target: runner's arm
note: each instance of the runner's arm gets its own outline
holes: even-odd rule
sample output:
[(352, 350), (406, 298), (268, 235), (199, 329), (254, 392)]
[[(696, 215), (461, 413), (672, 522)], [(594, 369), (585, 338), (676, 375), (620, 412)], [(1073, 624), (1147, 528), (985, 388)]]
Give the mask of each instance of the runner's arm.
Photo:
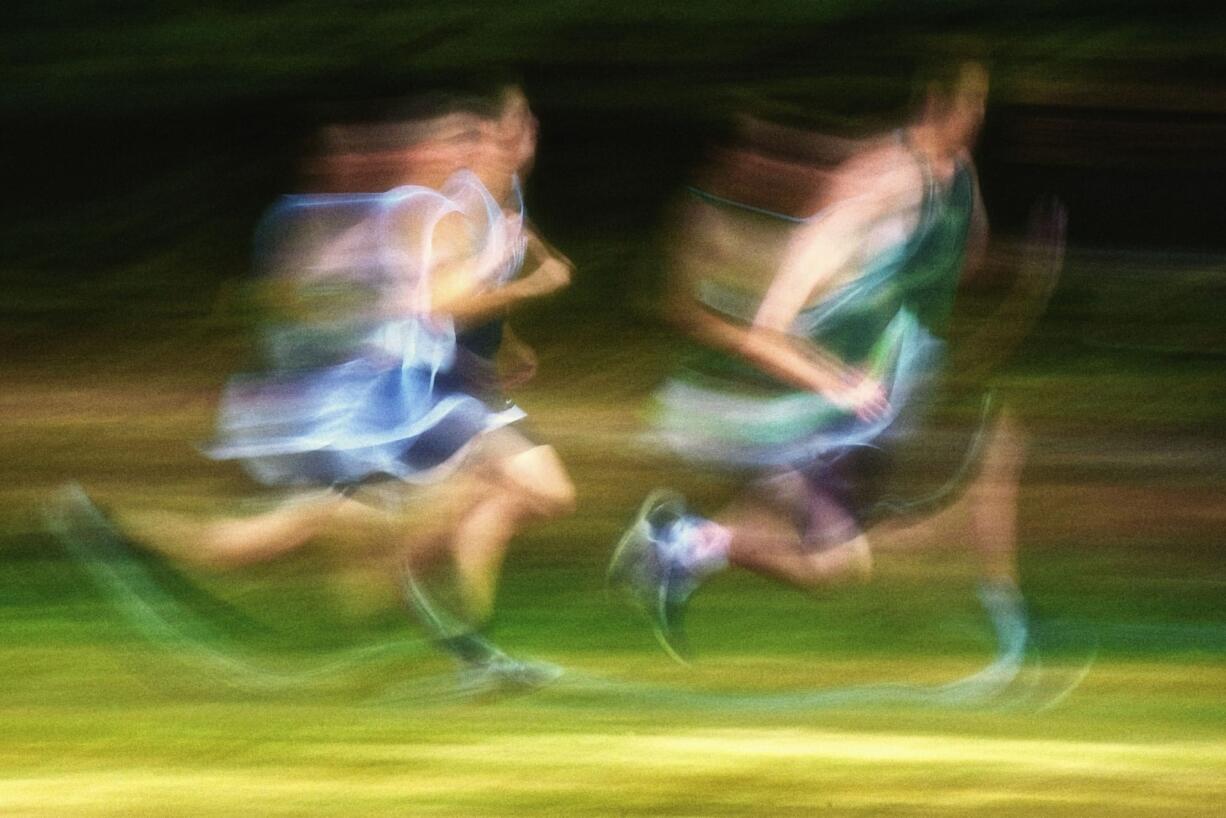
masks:
[[(743, 324), (707, 307), (694, 295), (705, 265), (713, 263), (710, 257), (683, 253), (673, 264), (674, 274), (668, 300), (669, 313), (680, 328), (700, 342), (748, 361), (776, 379), (802, 390), (823, 393), (834, 403), (853, 409), (865, 417), (875, 417), (885, 410), (884, 400), (874, 399), (873, 386), (863, 384), (863, 378), (815, 345), (764, 324)], [(701, 230), (718, 229), (698, 223), (690, 228)], [(794, 315), (786, 320), (789, 327)]]
[(534, 230), (527, 228), (527, 242), (524, 267), (530, 267), (530, 271), (498, 288), (490, 290), (475, 290), (452, 302), (446, 311), (459, 323), (464, 324), (478, 323), (508, 311), (521, 302), (550, 295), (569, 285), (573, 271), (573, 266), (568, 258), (543, 241)]

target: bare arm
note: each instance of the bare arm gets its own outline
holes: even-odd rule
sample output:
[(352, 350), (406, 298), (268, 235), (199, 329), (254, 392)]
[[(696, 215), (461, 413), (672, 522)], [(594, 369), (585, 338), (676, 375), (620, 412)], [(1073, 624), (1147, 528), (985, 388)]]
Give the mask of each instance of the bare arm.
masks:
[[(789, 309), (784, 299), (776, 298), (778, 328), (760, 320), (748, 325), (730, 319), (702, 304), (694, 295), (699, 280), (709, 265), (720, 263), (722, 238), (718, 233), (722, 228), (718, 220), (706, 220), (701, 212), (693, 212), (689, 229), (705, 235), (697, 241), (687, 244), (672, 265), (674, 272), (669, 298), (670, 313), (681, 329), (706, 345), (728, 352), (753, 364), (766, 373), (799, 389), (822, 393), (835, 403), (867, 417), (875, 417), (886, 409), (879, 395), (879, 388), (815, 345), (788, 332), (793, 319), (812, 289), (812, 280), (802, 278), (812, 269), (796, 259), (796, 248), (803, 245), (803, 236), (794, 240), (790, 258), (777, 275), (771, 289), (772, 293), (802, 291), (793, 308)], [(758, 313), (769, 308), (765, 301)]]
[(503, 328), (502, 343), (499, 350), (499, 362), (500, 378), (503, 388), (509, 390), (521, 385), (532, 379), (536, 373), (538, 362), (535, 351), (513, 331), (510, 323), (504, 323)]
[(867, 420), (881, 416), (888, 408), (879, 385), (856, 372), (815, 346), (785, 334), (730, 322), (694, 303), (678, 321), (685, 331), (704, 343), (730, 352), (750, 362), (771, 376), (804, 390), (820, 393), (837, 406), (850, 410)]
[(678, 322), (685, 331), (707, 345), (730, 352), (749, 361), (771, 376), (804, 390), (830, 394), (840, 393), (847, 388), (851, 373), (831, 359), (821, 357), (815, 350), (808, 350), (789, 336), (735, 323), (721, 317), (697, 304), (691, 304)]
[(962, 158), (973, 175), (973, 201), (967, 236), (963, 273), (964, 277), (973, 277), (985, 262), (989, 240), (989, 222), (974, 167), (968, 154)]
[(710, 313), (690, 318), (690, 330), (706, 342), (739, 355), (780, 380), (808, 390), (820, 392), (837, 405), (854, 411), (865, 420), (880, 417), (888, 408), (881, 386), (819, 346), (790, 332), (798, 313), (816, 297), (837, 285), (845, 276), (857, 274), (851, 269), (871, 229), (884, 218), (913, 206), (917, 181), (909, 164), (892, 162), (890, 153), (855, 160), (840, 172), (820, 217), (795, 232), (779, 269), (749, 327), (727, 322)]
[(542, 240), (530, 227), (527, 233), (527, 249), (524, 267), (531, 265), (530, 272), (493, 290), (480, 290), (475, 287), (460, 297), (453, 298), (444, 305), (437, 305), (437, 310), (446, 312), (461, 324), (479, 323), (509, 310), (521, 302), (549, 295), (568, 285), (573, 271), (572, 262)]
[(998, 248), (988, 258), (988, 262), (1013, 269), (1012, 285), (1002, 301), (991, 314), (978, 322), (975, 330), (958, 344), (979, 357), (963, 364), (960, 371), (972, 378), (984, 377), (1009, 356), (1019, 345), (1043, 313), (1058, 281), (1064, 258), (1067, 214), (1061, 201), (1051, 199), (1038, 201), (1031, 211), (1028, 236), (1019, 246)]

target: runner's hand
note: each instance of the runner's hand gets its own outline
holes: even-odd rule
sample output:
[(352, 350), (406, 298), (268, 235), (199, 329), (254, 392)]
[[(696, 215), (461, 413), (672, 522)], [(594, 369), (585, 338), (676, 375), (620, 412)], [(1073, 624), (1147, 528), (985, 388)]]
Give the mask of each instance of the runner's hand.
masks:
[(845, 378), (843, 388), (827, 397), (838, 407), (854, 413), (862, 421), (875, 421), (885, 416), (890, 407), (883, 387), (880, 382), (853, 370)]
[(537, 372), (538, 360), (535, 351), (511, 332), (505, 332), (499, 355), (500, 382), (504, 390), (511, 390), (531, 380)]
[(571, 270), (566, 264), (556, 259), (548, 259), (526, 276), (515, 282), (517, 288), (524, 297), (540, 297), (549, 295), (569, 285), (571, 277)]

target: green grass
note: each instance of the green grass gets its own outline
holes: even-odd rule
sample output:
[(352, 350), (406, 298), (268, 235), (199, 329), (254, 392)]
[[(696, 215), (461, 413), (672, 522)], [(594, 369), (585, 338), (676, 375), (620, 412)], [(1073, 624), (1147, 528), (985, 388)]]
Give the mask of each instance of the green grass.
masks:
[[(676, 484), (706, 509), (728, 496), (730, 484), (628, 448), (638, 402), (667, 367), (667, 335), (642, 326), (628, 339), (610, 322), (571, 327), (579, 342), (563, 345), (560, 330), (541, 323), (542, 379), (522, 395), (541, 435), (556, 444), (573, 471), (582, 498), (577, 515), (518, 538), (507, 564), (496, 634), (508, 650), (561, 663), (571, 672), (555, 687), (532, 696), (481, 703), (449, 699), (449, 666), (425, 646), (398, 610), (369, 586), (344, 581), (324, 549), (235, 575), (197, 579), (260, 626), (222, 627), (201, 645), (149, 640), (39, 526), (37, 506), (62, 479), (78, 477), (105, 499), (206, 510), (222, 507), (248, 490), (237, 474), (202, 462), (189, 444), (208, 435), (216, 386), (242, 349), (231, 329), (135, 327), (127, 340), (49, 337), (4, 376), (4, 490), (0, 494), (0, 814), (18, 816), (421, 815), (425, 816), (994, 815), (1210, 816), (1226, 801), (1226, 629), (1220, 599), (1226, 578), (1220, 472), (1197, 465), (1218, 444), (1203, 425), (1222, 420), (1208, 368), (1174, 369), (1034, 357), (1007, 374), (1008, 391), (1035, 436), (1021, 506), (1023, 580), (1037, 617), (1037, 652), (1018, 681), (999, 697), (945, 703), (873, 693), (888, 682), (923, 690), (971, 675), (990, 660), (994, 642), (973, 594), (975, 573), (954, 525), (933, 550), (881, 558), (875, 583), (811, 598), (744, 575), (722, 575), (694, 600), (690, 629), (700, 660), (690, 669), (671, 664), (633, 613), (603, 592), (602, 573), (609, 548), (643, 493), (658, 483)], [(1138, 410), (1128, 397), (1149, 388), (1150, 403)], [(191, 625), (172, 610), (162, 610), (172, 624)]]

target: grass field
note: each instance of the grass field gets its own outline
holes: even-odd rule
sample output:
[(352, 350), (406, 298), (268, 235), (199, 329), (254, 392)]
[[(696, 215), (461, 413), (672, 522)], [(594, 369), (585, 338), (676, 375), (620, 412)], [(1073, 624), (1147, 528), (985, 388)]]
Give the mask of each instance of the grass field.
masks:
[[(1216, 816), (1226, 803), (1226, 581), (1219, 360), (1125, 361), (1083, 351), (1058, 364), (1032, 355), (1007, 372), (1004, 386), (1032, 433), (1032, 452), (1022, 500), (1023, 581), (1036, 615), (1036, 644), (1021, 673), (1002, 689), (969, 678), (992, 660), (993, 636), (974, 596), (974, 574), (956, 512), (935, 532), (938, 548), (881, 559), (875, 583), (813, 599), (743, 576), (721, 576), (695, 600), (690, 620), (699, 660), (692, 669), (674, 665), (657, 649), (647, 628), (601, 587), (607, 551), (644, 492), (660, 483), (675, 484), (705, 508), (725, 497), (730, 487), (629, 447), (639, 401), (666, 367), (667, 335), (645, 326), (626, 337), (613, 321), (562, 330), (539, 324), (542, 377), (520, 396), (541, 435), (557, 444), (580, 487), (579, 513), (519, 538), (508, 561), (496, 634), (507, 650), (560, 663), (570, 671), (556, 686), (528, 697), (481, 702), (451, 699), (449, 666), (421, 643), (393, 602), (341, 570), (327, 546), (265, 568), (199, 580), (256, 624), (224, 626), (187, 643), (166, 632), (151, 640), (40, 526), (37, 507), (62, 480), (78, 478), (105, 500), (217, 509), (246, 491), (240, 476), (199, 459), (190, 444), (207, 436), (218, 383), (241, 359), (242, 341), (232, 328), (199, 318), (47, 333), (32, 324), (11, 330), (24, 355), (2, 375), (0, 618), (0, 816), (433, 815), (437, 816), (994, 815)], [(154, 612), (190, 632), (191, 622), (164, 608)]]

